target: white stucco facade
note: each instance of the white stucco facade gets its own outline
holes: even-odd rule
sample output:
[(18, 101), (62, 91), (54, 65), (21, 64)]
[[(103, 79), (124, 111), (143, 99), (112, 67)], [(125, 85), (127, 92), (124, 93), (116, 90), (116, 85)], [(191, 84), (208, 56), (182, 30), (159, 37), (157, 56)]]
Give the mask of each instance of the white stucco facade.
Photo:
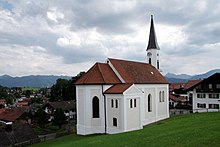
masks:
[[(193, 113), (200, 112), (215, 112), (219, 111), (220, 99), (219, 94), (220, 96), (220, 93), (215, 93), (211, 92), (213, 93), (207, 93), (209, 92), (206, 93), (196, 92), (196, 88), (194, 88), (193, 91), (190, 91), (189, 94), (191, 94), (192, 100), (192, 105)], [(210, 94), (218, 95), (218, 97), (214, 98), (210, 98)]]
[[(98, 133), (105, 133), (112, 134), (142, 129), (144, 125), (145, 125), (161, 120), (165, 119), (169, 117), (168, 100), (168, 84), (134, 84), (121, 94), (104, 94), (102, 93), (112, 85), (76, 85), (77, 97), (77, 134), (85, 135), (89, 134)], [(92, 118), (92, 99), (96, 96), (99, 100), (99, 108), (100, 118)], [(164, 98), (162, 101), (162, 94), (160, 99), (160, 92), (164, 91)], [(148, 103), (148, 95), (151, 95), (150, 106)], [(152, 107), (149, 112), (149, 106)]]
[[(104, 90), (105, 90), (111, 86), (112, 85), (77, 85), (76, 88), (77, 114), (77, 134), (81, 134), (83, 135), (97, 133), (105, 133), (105, 119), (104, 100), (104, 96), (103, 94)], [(99, 111), (100, 117), (98, 118), (93, 118), (92, 115), (92, 100), (95, 96), (98, 97), (99, 101)]]

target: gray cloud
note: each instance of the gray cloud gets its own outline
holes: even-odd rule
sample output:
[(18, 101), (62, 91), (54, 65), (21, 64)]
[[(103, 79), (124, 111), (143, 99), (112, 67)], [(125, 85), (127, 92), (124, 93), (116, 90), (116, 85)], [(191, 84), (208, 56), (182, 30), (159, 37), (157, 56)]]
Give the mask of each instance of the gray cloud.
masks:
[[(148, 40), (148, 36), (150, 15), (154, 13), (156, 31), (161, 52), (161, 65), (165, 71), (174, 72), (193, 73), (205, 72), (209, 67), (191, 68), (200, 65), (193, 62), (197, 55), (202, 60), (203, 60), (217, 50), (220, 33), (219, 25), (220, 25), (219, 17), (220, 6), (217, 0), (203, 0), (193, 2), (189, 0), (177, 0), (165, 1), (161, 0), (155, 1), (129, 0), (125, 1), (119, 0), (108, 1), (98, 0), (91, 1), (87, 0), (77, 1), (79, 0), (45, 0), (28, 0), (20, 1), (10, 0), (0, 2), (0, 46), (4, 46), (4, 51), (8, 50), (12, 50), (11, 46), (15, 46), (14, 50), (21, 53), (29, 48), (39, 47), (44, 49), (42, 60), (48, 61), (47, 65), (52, 65), (56, 64), (60, 66), (75, 68), (74, 72), (67, 70), (66, 74), (74, 73), (75, 74), (80, 70), (86, 70), (94, 62), (99, 61), (103, 62), (108, 57), (122, 58), (132, 60), (145, 61), (146, 55), (145, 49)], [(0, 54), (0, 59), (4, 61), (5, 65), (0, 65), (1, 70), (0, 74), (12, 74), (14, 75), (25, 74), (25, 68), (31, 68), (32, 73), (27, 72), (27, 74), (43, 73), (46, 74), (61, 73), (57, 69), (47, 68), (43, 65), (33, 66), (36, 61), (29, 58), (28, 55), (35, 52), (31, 52), (23, 55), (26, 57), (19, 58), (20, 62), (30, 62), (16, 71), (16, 64), (12, 63), (17, 61), (12, 58), (5, 58), (6, 54)], [(212, 60), (207, 60), (207, 64), (212, 65), (210, 68), (219, 68), (220, 62), (216, 62), (217, 56)], [(9, 51), (10, 57), (16, 57), (15, 53)], [(42, 54), (37, 53), (38, 57)], [(37, 56), (33, 55), (34, 59)]]

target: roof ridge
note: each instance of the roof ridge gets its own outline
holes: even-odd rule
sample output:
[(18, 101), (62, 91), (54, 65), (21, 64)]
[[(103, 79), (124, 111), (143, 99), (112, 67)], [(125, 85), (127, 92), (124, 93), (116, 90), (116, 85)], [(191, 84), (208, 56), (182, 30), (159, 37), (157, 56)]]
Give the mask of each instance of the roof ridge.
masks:
[(107, 58), (110, 60), (115, 60), (127, 62), (139, 63), (140, 64), (145, 64), (149, 65), (149, 64), (144, 62), (138, 61), (131, 60), (133, 61), (129, 60), (118, 59), (112, 58)]

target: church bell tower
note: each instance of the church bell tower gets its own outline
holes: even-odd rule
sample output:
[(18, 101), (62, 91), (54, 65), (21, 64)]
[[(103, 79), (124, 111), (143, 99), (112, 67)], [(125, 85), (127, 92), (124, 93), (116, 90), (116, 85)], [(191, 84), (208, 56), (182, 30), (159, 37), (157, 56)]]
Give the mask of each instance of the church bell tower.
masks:
[(148, 45), (146, 50), (147, 52), (147, 62), (153, 66), (157, 69), (159, 70), (160, 68), (159, 51), (160, 49), (158, 45), (155, 31), (154, 26), (153, 15), (151, 15), (150, 30)]

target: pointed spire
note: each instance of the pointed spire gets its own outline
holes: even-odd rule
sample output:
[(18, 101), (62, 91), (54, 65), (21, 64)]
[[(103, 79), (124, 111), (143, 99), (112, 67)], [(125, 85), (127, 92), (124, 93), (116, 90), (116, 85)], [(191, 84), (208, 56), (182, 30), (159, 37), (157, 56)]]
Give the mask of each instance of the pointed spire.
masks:
[(160, 49), (157, 42), (155, 30), (154, 28), (153, 15), (151, 15), (151, 21), (150, 30), (149, 39), (148, 43), (147, 50), (150, 49)]

